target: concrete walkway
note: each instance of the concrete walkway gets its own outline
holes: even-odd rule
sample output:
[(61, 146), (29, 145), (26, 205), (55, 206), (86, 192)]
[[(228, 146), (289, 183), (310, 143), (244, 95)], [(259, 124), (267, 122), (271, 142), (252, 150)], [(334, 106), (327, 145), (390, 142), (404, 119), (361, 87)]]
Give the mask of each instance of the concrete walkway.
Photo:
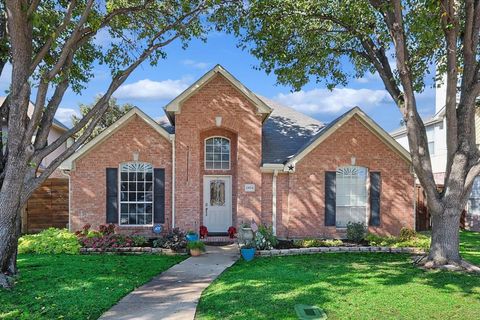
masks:
[(148, 283), (135, 290), (126, 296), (102, 316), (101, 320), (112, 319), (118, 320), (127, 319), (134, 319), (149, 320), (153, 319), (174, 320), (187, 320), (194, 319), (197, 304), (203, 290), (227, 268), (231, 266), (239, 257), (237, 244), (219, 247), (207, 246), (206, 254), (199, 257), (191, 257), (176, 265), (157, 276)]

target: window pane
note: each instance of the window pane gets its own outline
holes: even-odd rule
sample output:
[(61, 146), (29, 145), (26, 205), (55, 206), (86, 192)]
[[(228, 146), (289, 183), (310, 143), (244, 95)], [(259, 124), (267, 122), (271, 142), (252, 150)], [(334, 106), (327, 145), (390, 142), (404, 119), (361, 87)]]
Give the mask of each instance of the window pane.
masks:
[(224, 206), (225, 204), (225, 182), (221, 180), (215, 180), (210, 182), (210, 205), (213, 206)]
[(137, 201), (137, 199), (136, 192), (129, 192), (129, 197), (128, 201), (132, 202), (133, 200), (133, 202)]
[(137, 224), (136, 217), (136, 215), (134, 214), (132, 215), (131, 213), (129, 216), (129, 220), (128, 224), (134, 225)]
[[(228, 139), (220, 137), (214, 137), (206, 140), (205, 153), (205, 160), (204, 158), (205, 165), (205, 169), (220, 169), (222, 170), (229, 169), (228, 163), (230, 159), (230, 142)], [(227, 164), (222, 163), (227, 161)]]
[(145, 224), (152, 224), (153, 216), (152, 214), (146, 214), (146, 219)]
[(367, 181), (368, 171), (366, 168), (353, 166), (343, 167), (337, 169), (336, 180), (336, 223), (337, 227), (345, 227), (350, 222), (357, 222), (366, 223), (367, 211), (367, 201), (368, 197), (367, 190)]
[[(121, 215), (120, 220), (120, 224), (129, 224), (136, 225), (151, 224), (152, 220), (151, 218), (147, 219), (145, 215), (145, 211), (149, 210), (151, 216), (152, 208), (152, 203), (153, 197), (152, 193), (153, 185), (153, 167), (151, 164), (139, 162), (129, 162), (121, 165), (120, 184), (120, 209)], [(145, 192), (145, 189), (150, 191)]]

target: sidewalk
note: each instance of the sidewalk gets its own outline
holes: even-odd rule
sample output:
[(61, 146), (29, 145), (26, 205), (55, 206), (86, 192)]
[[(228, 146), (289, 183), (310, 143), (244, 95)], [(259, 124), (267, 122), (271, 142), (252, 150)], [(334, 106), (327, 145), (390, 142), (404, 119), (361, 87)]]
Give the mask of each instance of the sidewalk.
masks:
[(112, 319), (118, 320), (127, 319), (152, 320), (150, 319), (187, 320), (194, 319), (197, 304), (203, 290), (227, 268), (231, 266), (239, 258), (237, 245), (232, 245), (219, 247), (207, 246), (207, 252), (199, 257), (191, 257), (157, 276), (148, 283), (135, 290), (126, 296), (102, 316), (101, 320)]

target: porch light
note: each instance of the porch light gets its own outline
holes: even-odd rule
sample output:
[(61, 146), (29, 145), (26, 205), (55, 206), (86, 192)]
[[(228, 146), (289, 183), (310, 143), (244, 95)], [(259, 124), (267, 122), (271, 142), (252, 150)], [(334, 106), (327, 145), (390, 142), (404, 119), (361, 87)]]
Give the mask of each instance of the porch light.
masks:
[(222, 123), (222, 117), (220, 116), (216, 116), (215, 119), (215, 123), (217, 127), (220, 127)]

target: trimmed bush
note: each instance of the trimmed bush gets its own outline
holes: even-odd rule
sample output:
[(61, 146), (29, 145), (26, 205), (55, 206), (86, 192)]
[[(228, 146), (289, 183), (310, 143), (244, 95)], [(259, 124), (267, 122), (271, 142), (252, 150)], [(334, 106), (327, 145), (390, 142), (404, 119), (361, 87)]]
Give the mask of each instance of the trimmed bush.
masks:
[(185, 233), (178, 228), (176, 228), (162, 238), (157, 239), (153, 241), (153, 246), (159, 248), (170, 249), (177, 252), (184, 251), (187, 246), (187, 241), (185, 237)]
[(372, 234), (368, 234), (365, 239), (369, 244), (371, 246), (381, 246), (398, 248), (403, 247), (413, 247), (420, 248), (428, 252), (430, 246), (431, 240), (428, 236), (421, 234), (417, 234), (413, 237), (407, 240), (402, 240), (401, 237), (383, 237)]
[(49, 228), (37, 234), (27, 235), (23, 236), (19, 239), (18, 252), (21, 254), (26, 253), (49, 254), (59, 254), (63, 253), (70, 254), (78, 254), (80, 249), (80, 244), (76, 235), (70, 232), (66, 229)]
[(328, 247), (341, 246), (343, 245), (343, 241), (338, 239), (331, 239), (323, 240), (308, 238), (304, 238), (306, 239), (295, 240), (294, 243), (295, 247), (305, 248), (316, 247)]
[(414, 239), (417, 237), (417, 233), (412, 229), (406, 227), (402, 227), (400, 232), (399, 239), (402, 241), (406, 241)]
[(346, 235), (348, 240), (357, 243), (361, 243), (365, 238), (367, 232), (367, 228), (366, 227), (363, 223), (359, 222), (348, 222), (347, 225), (347, 231)]

